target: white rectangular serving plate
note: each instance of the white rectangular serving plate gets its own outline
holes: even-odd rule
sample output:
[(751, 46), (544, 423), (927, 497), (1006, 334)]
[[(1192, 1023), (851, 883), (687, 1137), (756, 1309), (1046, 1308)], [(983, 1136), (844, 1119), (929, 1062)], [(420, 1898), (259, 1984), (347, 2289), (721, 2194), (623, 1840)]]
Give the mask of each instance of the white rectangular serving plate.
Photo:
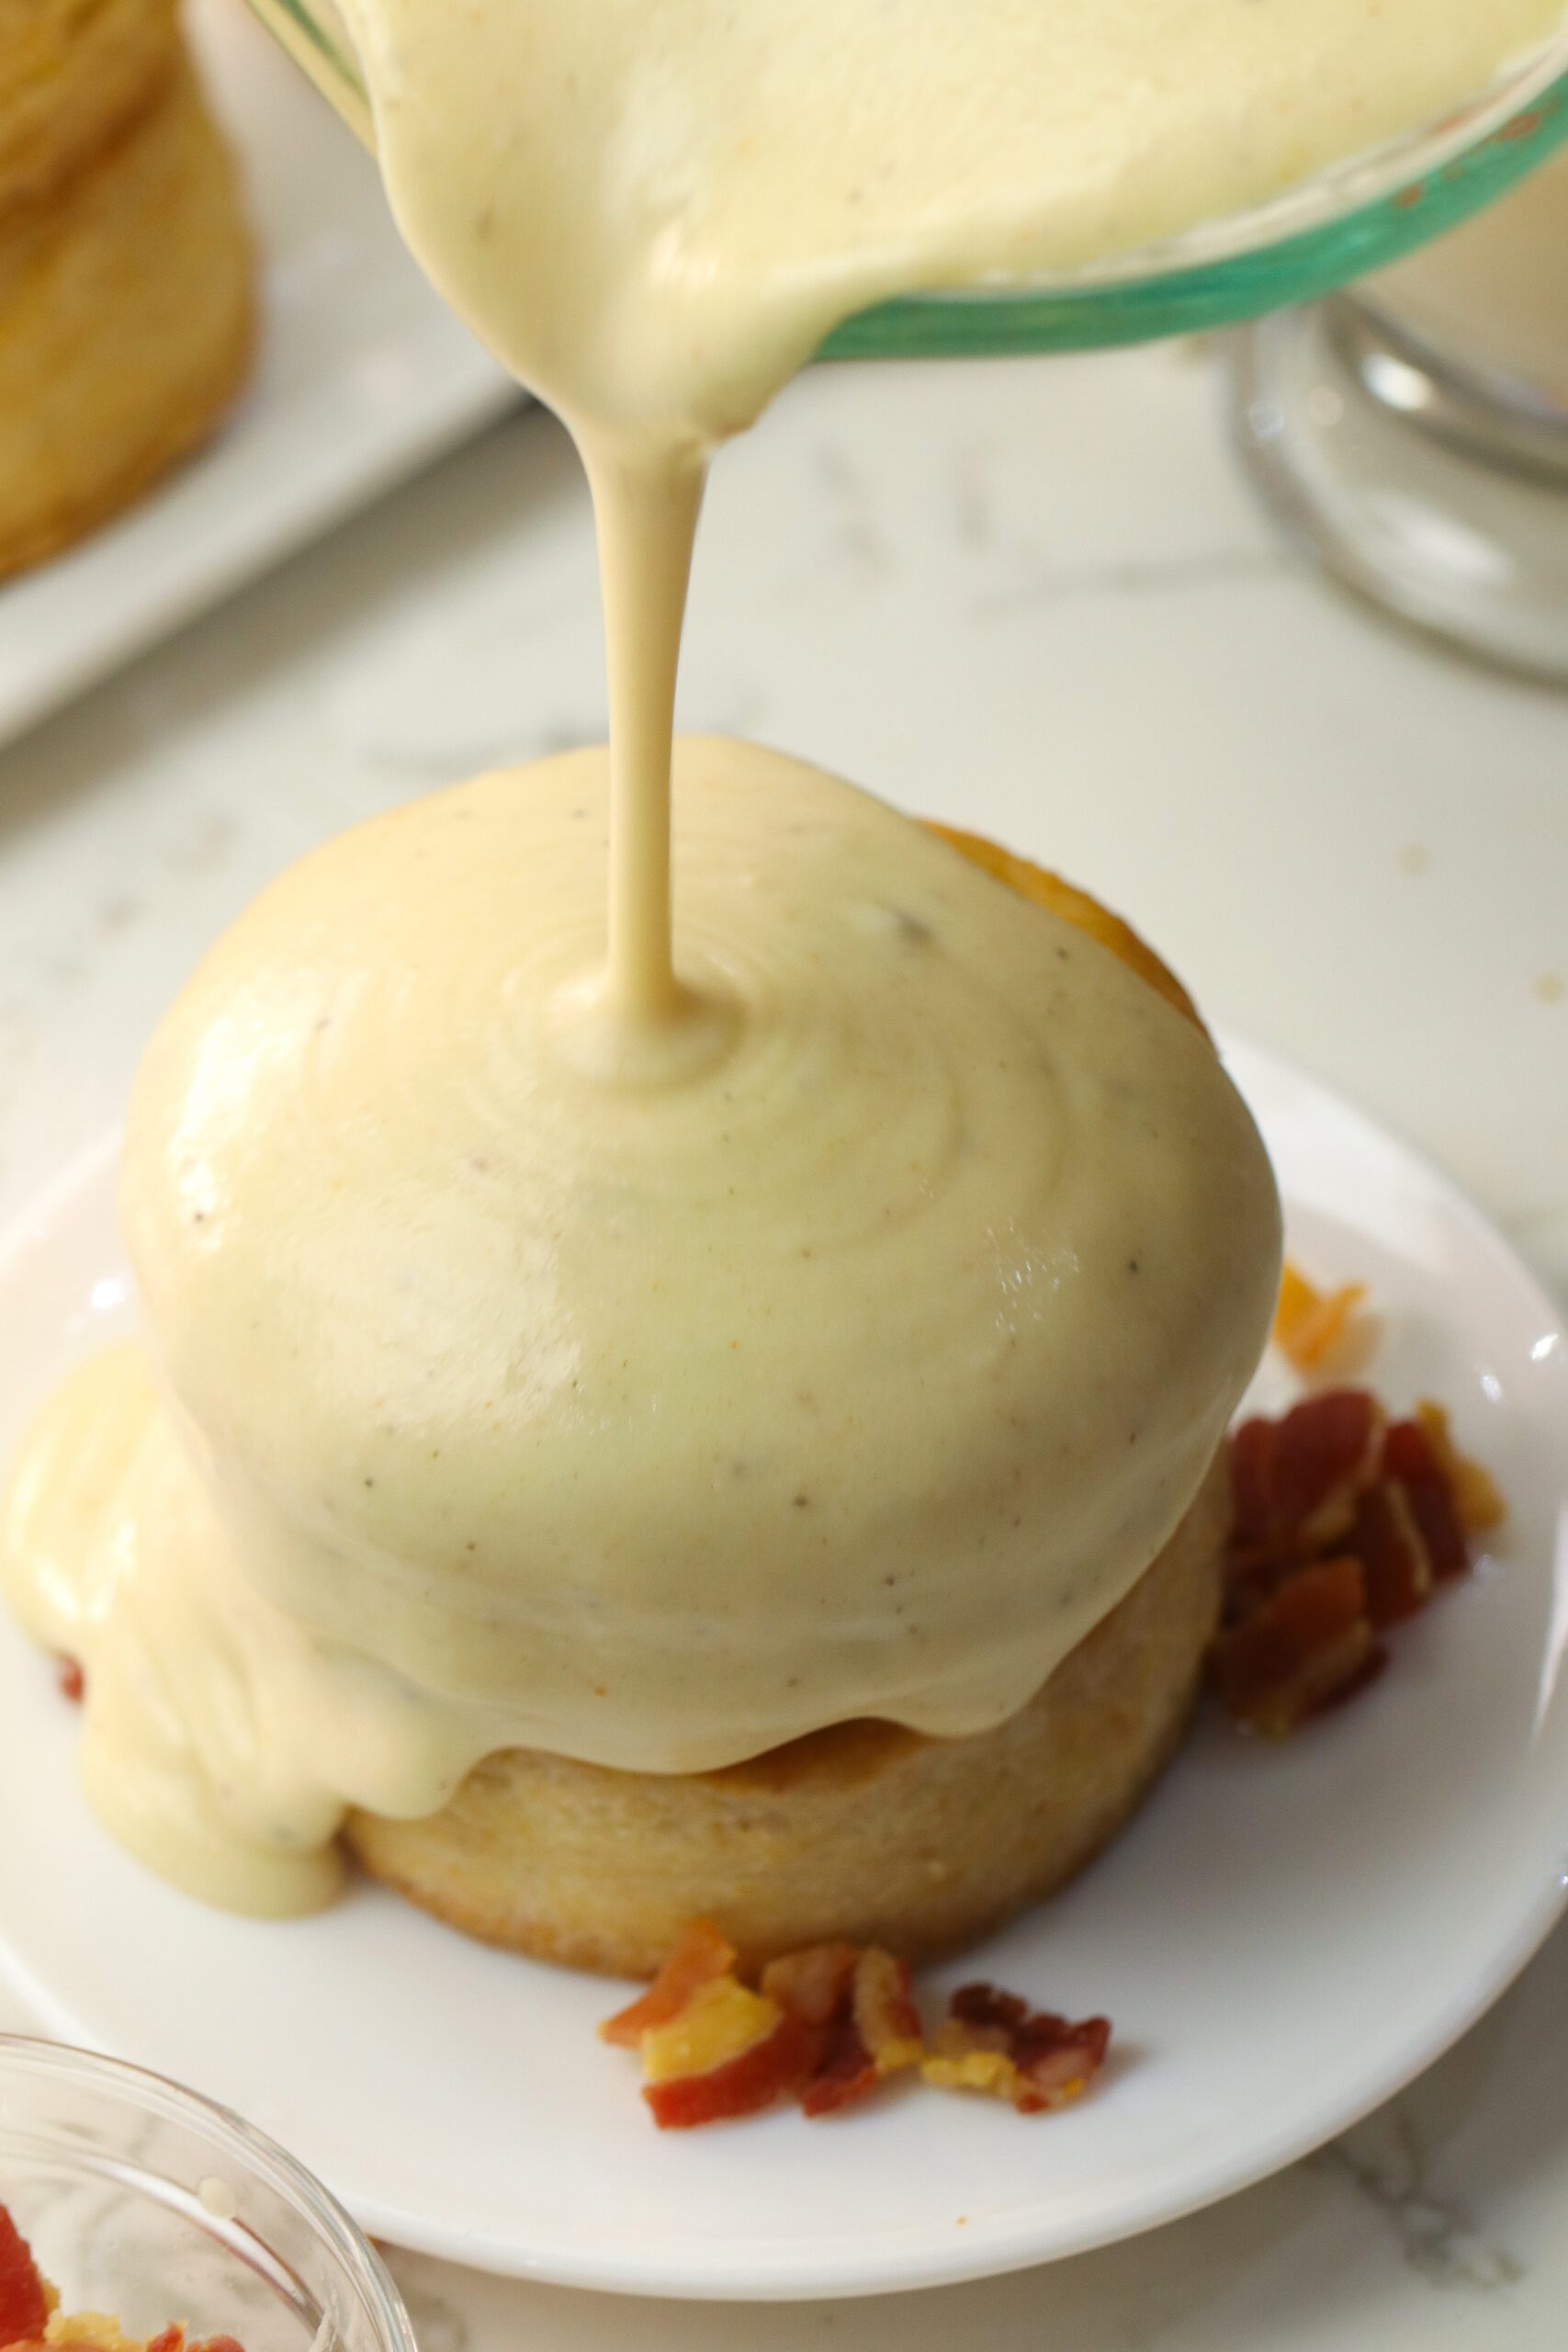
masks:
[(373, 162), (238, 0), (192, 0), (187, 20), (214, 102), (241, 155), (262, 263), (264, 326), (257, 374), (213, 441), (127, 514), (64, 556), (0, 586), (0, 739), (2, 742), (489, 422), (520, 397), (511, 380), (431, 289), (402, 246), (389, 214)]

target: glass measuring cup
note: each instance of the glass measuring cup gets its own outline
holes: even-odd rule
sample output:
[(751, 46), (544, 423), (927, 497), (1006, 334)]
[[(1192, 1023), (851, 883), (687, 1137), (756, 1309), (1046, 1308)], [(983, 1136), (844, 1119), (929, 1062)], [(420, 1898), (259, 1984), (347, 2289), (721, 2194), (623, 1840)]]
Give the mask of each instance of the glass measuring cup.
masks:
[[(1568, 137), (1568, 35), (1508, 71), (1443, 120), (1342, 162), (1264, 205), (1201, 225), (1175, 238), (1057, 277), (902, 299), (863, 311), (836, 328), (822, 349), (830, 357), (977, 356), (1107, 345), (1223, 326), (1321, 296), (1355, 277), (1385, 267), (1500, 196)], [(367, 144), (375, 143), (370, 111), (350, 39), (332, 0), (251, 0), (252, 6)]]

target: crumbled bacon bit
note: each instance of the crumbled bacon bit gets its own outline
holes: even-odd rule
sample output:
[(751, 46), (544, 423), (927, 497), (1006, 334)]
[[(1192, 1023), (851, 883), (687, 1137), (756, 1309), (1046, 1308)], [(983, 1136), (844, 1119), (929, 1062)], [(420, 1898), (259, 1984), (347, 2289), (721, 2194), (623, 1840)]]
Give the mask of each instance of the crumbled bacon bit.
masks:
[(1256, 1419), (1242, 1424), (1232, 1438), (1230, 1458), (1234, 1508), (1233, 1551), (1268, 1564), (1283, 1555), (1320, 1549), (1348, 1532), (1358, 1497), (1376, 1467), (1386, 1419), (1381, 1407), (1368, 1390), (1333, 1388), (1303, 1401), (1279, 1419)]
[(1501, 1492), (1492, 1476), (1482, 1465), (1460, 1453), (1453, 1441), (1449, 1412), (1432, 1399), (1419, 1399), (1414, 1415), (1450, 1485), (1462, 1527), (1467, 1534), (1486, 1533), (1504, 1521), (1507, 1510)]
[(990, 2030), (973, 2027), (950, 2019), (940, 2026), (921, 2069), (923, 2080), (933, 2087), (955, 2091), (969, 2091), (1010, 2099), (1018, 2084), (1018, 2071), (1000, 2039)]
[(830, 2025), (848, 1999), (860, 1954), (860, 1948), (845, 1943), (828, 1943), (804, 1949), (771, 1961), (761, 1973), (761, 1990), (807, 2024), (822, 2030)]
[(1062, 2030), (1058, 2038), (1025, 2040), (1014, 2055), (1022, 2083), (1012, 2102), (1021, 2113), (1046, 2112), (1063, 2107), (1082, 2097), (1103, 2066), (1109, 2047), (1111, 2025), (1105, 2018), (1092, 2018), (1071, 2027), (1055, 2018), (1049, 2022)]
[(696, 2072), (672, 2075), (644, 2084), (643, 2096), (660, 2129), (686, 2129), (755, 2113), (773, 2104), (780, 2097), (799, 2087), (808, 2078), (819, 2054), (819, 2040), (797, 2019), (773, 2007), (773, 2022), (765, 2032), (730, 2058)]
[(879, 1948), (824, 1947), (818, 1952), (848, 1952), (852, 1964), (847, 1976), (840, 1975), (837, 2005), (826, 2021), (827, 2040), (824, 2055), (800, 2098), (807, 2114), (819, 2117), (856, 2102), (894, 2074), (919, 2066), (925, 2053), (922, 2027), (913, 1998), (908, 1964)]
[(647, 2028), (638, 2040), (645, 2076), (650, 2081), (705, 2073), (742, 2054), (772, 2034), (784, 2013), (771, 2000), (742, 1984), (736, 1975), (727, 1974), (697, 1987), (687, 2003), (669, 2020)]
[(913, 1997), (908, 1964), (882, 1950), (871, 1946), (861, 1952), (852, 1981), (852, 2011), (854, 2027), (881, 2079), (919, 2064), (924, 2053), (921, 2022)]
[(951, 2018), (939, 2030), (922, 2070), (925, 2079), (940, 2087), (973, 2091), (1010, 2100), (1021, 2113), (1039, 2113), (1065, 2106), (1082, 2095), (1104, 2065), (1111, 2037), (1110, 2021), (1100, 2017), (1073, 2023), (1053, 2013), (1031, 2011), (1022, 2000), (984, 1983), (961, 1987), (951, 1998)]
[(1228, 1713), (1247, 1728), (1278, 1738), (1368, 1685), (1387, 1663), (1383, 1634), (1425, 1608), (1438, 1585), (1464, 1575), (1470, 1565), (1469, 1534), (1497, 1523), (1502, 1501), (1488, 1476), (1456, 1452), (1441, 1408), (1423, 1404), (1413, 1418), (1392, 1420), (1369, 1391), (1341, 1387), (1309, 1397), (1278, 1419), (1249, 1419), (1235, 1431), (1230, 1445), (1233, 1515), (1223, 1626), (1211, 1653), (1211, 1677)]
[(734, 1973), (738, 1955), (734, 1949), (710, 1922), (698, 1920), (686, 1927), (665, 1965), (642, 1996), (599, 2026), (600, 2038), (614, 2044), (636, 2048), (645, 2031), (675, 2018), (703, 1986)]
[[(637, 2030), (645, 2074), (644, 2097), (661, 2128), (682, 2128), (757, 2111), (791, 2093), (808, 2117), (823, 2117), (856, 2105), (895, 2074), (918, 2072), (940, 2087), (994, 2091), (1028, 2114), (1060, 2107), (1080, 2094), (1102, 2066), (1111, 2029), (1102, 2018), (1075, 2025), (989, 1986), (969, 1986), (953, 1996), (952, 2018), (928, 2048), (906, 1963), (880, 1948), (824, 1943), (771, 1961), (754, 1991), (734, 1971), (692, 1982), (696, 1951), (714, 1956), (718, 1931), (704, 1928), (700, 1947), (690, 1930), (644, 2002), (659, 1992), (660, 2017)], [(678, 2008), (665, 2015), (678, 1962), (690, 1987)], [(616, 2041), (626, 2039), (625, 2012), (612, 2022)]]
[(1346, 1555), (1303, 1566), (1285, 1580), (1242, 1624), (1217, 1638), (1211, 1668), (1221, 1700), (1235, 1718), (1268, 1736), (1283, 1737), (1361, 1678), (1378, 1644), (1367, 1610), (1365, 1577), (1359, 1559)]
[(871, 1996), (877, 1981), (868, 1977), (863, 1993), (862, 1978), (868, 1962), (887, 1958), (843, 1942), (808, 1947), (772, 1961), (762, 1972), (761, 1989), (817, 2036), (818, 2056), (800, 2097), (806, 2113), (819, 2117), (855, 2102), (876, 2087), (883, 2075), (870, 2044), (880, 2027), (871, 2017)]
[(801, 2109), (815, 2120), (853, 2105), (877, 2088), (882, 2079), (874, 2059), (867, 2050), (852, 2017), (838, 2018), (828, 2030), (825, 2051), (800, 2093)]
[(953, 2018), (969, 2025), (989, 2028), (1010, 2036), (1023, 2025), (1030, 2016), (1027, 2003), (1020, 1996), (1007, 1993), (987, 1983), (978, 1982), (958, 1988), (950, 1998), (950, 2013)]
[(1326, 1292), (1319, 1290), (1291, 1261), (1285, 1261), (1272, 1331), (1273, 1341), (1295, 1369), (1305, 1375), (1331, 1369), (1341, 1373), (1359, 1369), (1369, 1357), (1376, 1337), (1376, 1322), (1359, 1312), (1367, 1295), (1365, 1285), (1353, 1282)]
[(1468, 1544), (1452, 1487), (1422, 1425), (1416, 1419), (1393, 1422), (1386, 1436), (1382, 1463), (1383, 1474), (1402, 1489), (1430, 1559), (1433, 1578), (1438, 1582), (1463, 1576), (1469, 1566)]
[(7, 2346), (43, 2335), (51, 2314), (49, 2293), (26, 2243), (8, 2211), (0, 2204), (0, 2346)]
[(57, 1682), (62, 1694), (71, 1703), (80, 1703), (85, 1696), (85, 1679), (84, 1669), (79, 1660), (70, 1655), (63, 1655), (57, 1661)]
[(1367, 1617), (1380, 1632), (1421, 1611), (1430, 1598), (1435, 1581), (1433, 1566), (1404, 1488), (1384, 1479), (1371, 1487), (1359, 1498), (1349, 1543), (1363, 1574)]

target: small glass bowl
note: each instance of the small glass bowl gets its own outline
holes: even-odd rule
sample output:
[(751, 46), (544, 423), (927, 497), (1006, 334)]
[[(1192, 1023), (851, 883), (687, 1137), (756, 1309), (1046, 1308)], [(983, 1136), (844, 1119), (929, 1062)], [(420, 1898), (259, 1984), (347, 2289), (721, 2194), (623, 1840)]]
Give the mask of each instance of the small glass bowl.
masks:
[(228, 2334), (251, 2352), (418, 2352), (399, 2293), (375, 2250), (333, 2198), (290, 2156), (236, 2116), (156, 2075), (85, 2052), (28, 2038), (0, 2035), (0, 2196), (68, 2312), (115, 2314), (130, 2335), (150, 2335), (178, 2320), (193, 2339)]

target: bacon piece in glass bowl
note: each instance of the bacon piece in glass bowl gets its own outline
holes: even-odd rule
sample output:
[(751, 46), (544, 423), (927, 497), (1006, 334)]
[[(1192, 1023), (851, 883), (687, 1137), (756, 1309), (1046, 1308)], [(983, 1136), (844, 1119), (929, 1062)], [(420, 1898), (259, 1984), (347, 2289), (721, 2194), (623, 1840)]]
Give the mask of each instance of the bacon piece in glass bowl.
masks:
[(117, 2321), (106, 2314), (85, 2313), (61, 2318), (61, 2294), (39, 2272), (30, 2249), (6, 2206), (0, 2203), (0, 2352), (243, 2352), (234, 2338), (224, 2335), (189, 2342), (184, 2325), (171, 2324), (145, 2342), (126, 2336)]

